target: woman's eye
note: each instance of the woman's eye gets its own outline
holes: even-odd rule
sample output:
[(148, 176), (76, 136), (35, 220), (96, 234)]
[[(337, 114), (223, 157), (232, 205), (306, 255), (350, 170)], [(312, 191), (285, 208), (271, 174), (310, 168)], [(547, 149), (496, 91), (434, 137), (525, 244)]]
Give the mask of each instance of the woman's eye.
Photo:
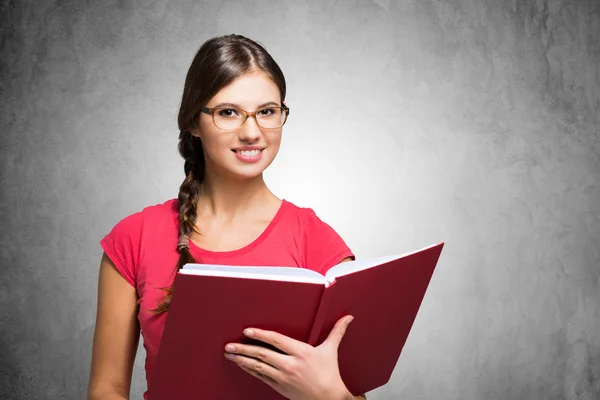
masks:
[(234, 109), (222, 109), (218, 111), (218, 115), (222, 117), (234, 117), (240, 114)]
[(262, 116), (270, 116), (274, 114), (275, 114), (275, 110), (271, 108), (267, 108), (259, 111), (259, 114)]

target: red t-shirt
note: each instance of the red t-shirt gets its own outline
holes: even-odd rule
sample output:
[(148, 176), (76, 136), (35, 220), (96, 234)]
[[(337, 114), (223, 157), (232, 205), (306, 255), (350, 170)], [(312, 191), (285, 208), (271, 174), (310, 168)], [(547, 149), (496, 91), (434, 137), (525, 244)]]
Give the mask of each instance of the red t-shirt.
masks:
[[(151, 378), (167, 314), (153, 315), (149, 310), (156, 308), (158, 300), (166, 293), (158, 288), (171, 286), (174, 276), (174, 270), (179, 257), (177, 249), (179, 227), (177, 199), (170, 199), (164, 203), (150, 206), (119, 221), (100, 243), (103, 249), (126, 280), (137, 289), (139, 309), (138, 317), (141, 329), (146, 356), (145, 366), (147, 383)], [(330, 225), (319, 219), (312, 209), (299, 207), (283, 199), (282, 205), (263, 233), (251, 243), (235, 251), (215, 252), (202, 249), (190, 241), (190, 251), (198, 262), (221, 265), (292, 266), (311, 269), (323, 274), (346, 257), (354, 258), (352, 251)]]

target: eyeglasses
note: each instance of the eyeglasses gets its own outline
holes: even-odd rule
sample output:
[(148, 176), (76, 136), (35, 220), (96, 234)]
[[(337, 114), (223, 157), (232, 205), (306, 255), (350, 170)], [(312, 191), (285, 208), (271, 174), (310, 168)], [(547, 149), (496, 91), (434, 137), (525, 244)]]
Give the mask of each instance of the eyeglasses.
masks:
[(225, 130), (234, 130), (242, 127), (248, 117), (254, 117), (256, 122), (261, 128), (268, 129), (276, 129), (282, 127), (285, 123), (289, 114), (289, 108), (286, 106), (269, 106), (253, 112), (249, 112), (244, 110), (230, 107), (201, 108), (200, 111), (206, 114), (211, 115), (214, 123), (219, 128)]

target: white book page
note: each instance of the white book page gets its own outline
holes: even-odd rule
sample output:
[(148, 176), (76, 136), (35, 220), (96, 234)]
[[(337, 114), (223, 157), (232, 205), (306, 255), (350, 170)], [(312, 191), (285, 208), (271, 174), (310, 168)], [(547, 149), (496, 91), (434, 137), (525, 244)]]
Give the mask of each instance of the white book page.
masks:
[(271, 267), (257, 266), (230, 266), (224, 265), (194, 264), (185, 264), (179, 272), (183, 274), (195, 275), (228, 277), (269, 280), (310, 283), (323, 284), (327, 284), (324, 276), (314, 271), (302, 268), (294, 267), (279, 267), (275, 266)]
[(386, 256), (374, 258), (356, 260), (342, 263), (330, 268), (326, 273), (326, 277), (327, 281), (331, 283), (338, 277), (350, 274), (359, 271), (365, 270), (385, 263), (396, 259), (402, 257), (397, 255), (395, 256)]
[(339, 264), (329, 269), (326, 274), (326, 278), (328, 283), (334, 282), (335, 278), (371, 268), (400, 258), (405, 257), (436, 246), (438, 244), (434, 244), (424, 248), (406, 253), (386, 256), (364, 259), (355, 260)]

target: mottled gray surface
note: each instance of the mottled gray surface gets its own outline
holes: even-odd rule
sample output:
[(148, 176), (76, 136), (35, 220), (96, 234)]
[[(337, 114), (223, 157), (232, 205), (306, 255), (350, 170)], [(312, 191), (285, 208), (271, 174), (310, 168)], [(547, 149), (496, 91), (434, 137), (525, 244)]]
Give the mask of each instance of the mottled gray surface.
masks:
[[(399, 363), (389, 384), (371, 393), (368, 399), (600, 399), (600, 2), (596, 0), (564, 1), (433, 0), (304, 2), (303, 1), (208, 1), (68, 2), (1, 2), (1, 159), (0, 398), (5, 399), (82, 399), (86, 390), (94, 325), (100, 240), (119, 219), (141, 208), (176, 196), (184, 170), (176, 152), (176, 115), (185, 74), (198, 45), (213, 35), (238, 32), (262, 42), (279, 62), (289, 82), (288, 103), (292, 110), (280, 155), (266, 175), (276, 193), (298, 204), (312, 207), (341, 233), (359, 257), (406, 251), (444, 239), (446, 246), (437, 271)], [(144, 388), (142, 351), (138, 352), (131, 397), (139, 399)]]

